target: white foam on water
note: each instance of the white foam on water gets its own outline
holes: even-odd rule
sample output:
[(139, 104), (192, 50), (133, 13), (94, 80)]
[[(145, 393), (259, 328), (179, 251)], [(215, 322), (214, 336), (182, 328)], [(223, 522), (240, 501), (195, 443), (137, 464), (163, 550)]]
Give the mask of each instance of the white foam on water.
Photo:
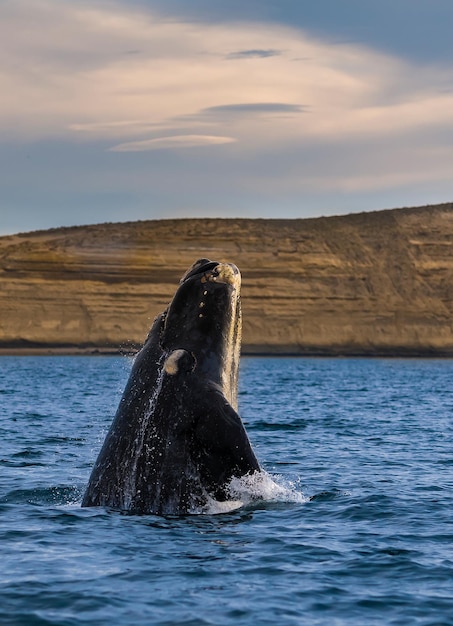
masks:
[(261, 471), (238, 478), (233, 478), (229, 484), (228, 491), (232, 499), (239, 499), (245, 504), (249, 504), (256, 501), (275, 502), (302, 503), (309, 500), (299, 491), (298, 491), (294, 483), (284, 479), (280, 476), (271, 475), (265, 471)]
[(210, 497), (205, 505), (197, 513), (212, 515), (229, 512), (248, 505), (259, 502), (304, 503), (310, 500), (305, 496), (297, 488), (294, 482), (289, 481), (280, 476), (272, 476), (264, 471), (239, 477), (231, 480), (227, 490), (230, 497), (227, 501), (218, 501)]

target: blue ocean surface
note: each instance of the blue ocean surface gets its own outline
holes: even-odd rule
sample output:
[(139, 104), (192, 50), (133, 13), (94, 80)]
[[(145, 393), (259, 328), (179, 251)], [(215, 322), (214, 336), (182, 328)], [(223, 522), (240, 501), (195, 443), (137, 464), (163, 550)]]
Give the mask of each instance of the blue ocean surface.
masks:
[(239, 409), (259, 460), (277, 488), (262, 486), (261, 499), (227, 513), (177, 517), (135, 516), (80, 506), (85, 485), (119, 400), (132, 363), (125, 357), (0, 357), (0, 622), (2, 626), (154, 625), (164, 626), (301, 625), (319, 626), (453, 625), (453, 360), (242, 358)]

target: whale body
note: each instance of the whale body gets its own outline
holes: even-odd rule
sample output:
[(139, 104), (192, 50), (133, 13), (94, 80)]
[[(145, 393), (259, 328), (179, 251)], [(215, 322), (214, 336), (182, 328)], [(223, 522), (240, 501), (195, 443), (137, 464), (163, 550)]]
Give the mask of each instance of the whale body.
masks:
[(200, 259), (184, 275), (168, 308), (155, 319), (146, 341), (136, 357), (116, 414), (93, 469), (81, 506), (102, 506), (138, 514), (183, 514), (202, 511), (212, 502), (228, 502), (230, 495), (228, 489), (231, 480), (259, 472), (260, 467), (237, 409), (237, 391), (241, 336), (240, 274), (236, 265)]

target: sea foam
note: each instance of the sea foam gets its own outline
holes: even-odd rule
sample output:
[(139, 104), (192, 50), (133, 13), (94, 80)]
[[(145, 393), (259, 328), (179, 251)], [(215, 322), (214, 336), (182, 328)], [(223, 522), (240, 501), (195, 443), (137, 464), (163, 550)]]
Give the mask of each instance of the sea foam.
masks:
[(227, 492), (229, 496), (228, 500), (224, 501), (219, 501), (209, 498), (207, 503), (199, 513), (210, 514), (218, 514), (232, 511), (244, 506), (248, 506), (260, 502), (303, 503), (310, 500), (298, 490), (295, 483), (285, 480), (280, 476), (271, 475), (265, 471), (262, 471), (240, 477), (234, 477), (230, 482), (227, 488)]

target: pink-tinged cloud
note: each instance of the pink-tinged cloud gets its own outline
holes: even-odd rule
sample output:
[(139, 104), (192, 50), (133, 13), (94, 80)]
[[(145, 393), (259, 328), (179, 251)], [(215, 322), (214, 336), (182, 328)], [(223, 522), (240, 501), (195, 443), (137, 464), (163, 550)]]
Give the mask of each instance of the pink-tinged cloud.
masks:
[(233, 143), (237, 141), (235, 138), (223, 136), (199, 135), (178, 135), (176, 136), (169, 136), (156, 138), (145, 140), (122, 143), (112, 147), (109, 151), (118, 152), (141, 152), (165, 149), (176, 149), (217, 145)]

